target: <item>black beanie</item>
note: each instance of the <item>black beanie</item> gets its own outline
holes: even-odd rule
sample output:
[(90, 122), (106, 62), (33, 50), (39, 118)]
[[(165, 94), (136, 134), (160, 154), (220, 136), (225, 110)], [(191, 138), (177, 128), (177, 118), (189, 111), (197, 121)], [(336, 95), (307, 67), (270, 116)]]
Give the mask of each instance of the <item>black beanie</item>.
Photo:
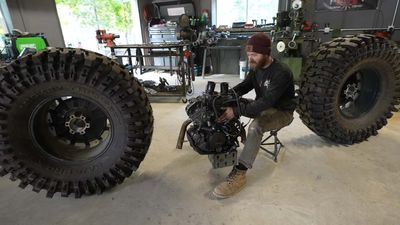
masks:
[(270, 55), (271, 51), (271, 39), (265, 34), (260, 32), (253, 35), (250, 38), (247, 42), (246, 51), (249, 52), (254, 52), (265, 55)]

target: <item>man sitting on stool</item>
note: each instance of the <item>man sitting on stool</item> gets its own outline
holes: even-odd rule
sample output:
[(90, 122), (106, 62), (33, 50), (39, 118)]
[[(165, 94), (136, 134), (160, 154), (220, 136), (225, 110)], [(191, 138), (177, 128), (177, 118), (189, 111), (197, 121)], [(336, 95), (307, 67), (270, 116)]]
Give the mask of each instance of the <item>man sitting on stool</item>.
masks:
[(242, 101), (239, 107), (227, 107), (222, 115), (218, 118), (219, 122), (225, 122), (231, 120), (236, 115), (240, 114), (254, 119), (249, 126), (246, 141), (242, 152), (239, 158), (238, 163), (232, 170), (225, 180), (215, 187), (213, 192), (216, 197), (221, 198), (227, 198), (242, 190), (246, 183), (246, 175), (247, 169), (251, 169), (259, 150), (261, 142), (264, 132), (281, 128), (288, 125), (293, 119), (293, 112), (295, 108), (294, 97), (294, 88), (293, 75), (289, 68), (271, 56), (271, 41), (269, 37), (263, 33), (256, 33), (247, 41), (246, 50), (249, 64), (251, 69), (245, 80), (233, 88), (239, 97), (254, 89), (256, 93), (256, 100)]

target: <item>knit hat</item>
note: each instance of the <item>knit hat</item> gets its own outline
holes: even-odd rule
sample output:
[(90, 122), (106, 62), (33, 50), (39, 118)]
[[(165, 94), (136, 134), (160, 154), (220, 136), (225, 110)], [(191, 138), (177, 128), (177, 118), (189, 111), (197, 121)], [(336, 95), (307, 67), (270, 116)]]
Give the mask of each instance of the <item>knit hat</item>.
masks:
[(265, 34), (260, 32), (251, 36), (249, 40), (248, 38), (246, 49), (247, 52), (254, 52), (259, 53), (265, 55), (270, 55), (271, 51), (271, 39)]

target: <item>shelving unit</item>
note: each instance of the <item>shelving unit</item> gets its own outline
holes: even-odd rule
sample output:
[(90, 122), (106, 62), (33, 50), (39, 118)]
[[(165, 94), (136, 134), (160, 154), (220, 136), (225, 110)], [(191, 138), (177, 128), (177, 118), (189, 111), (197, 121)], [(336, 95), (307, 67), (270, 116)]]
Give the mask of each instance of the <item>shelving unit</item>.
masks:
[[(177, 97), (186, 103), (186, 94), (193, 92), (191, 83), (195, 80), (192, 71), (191, 73), (192, 68), (190, 66), (191, 57), (190, 56), (186, 59), (184, 56), (184, 51), (189, 49), (190, 43), (184, 42), (180, 42), (178, 43), (152, 44), (141, 44), (119, 45), (111, 47), (112, 56), (121, 59), (126, 58), (128, 62), (130, 71), (133, 76), (134, 71), (138, 69), (140, 75), (146, 71), (157, 70), (164, 70), (169, 71), (171, 75), (176, 74), (181, 84), (173, 88), (158, 89), (156, 94), (148, 93), (150, 100), (161, 100), (167, 98), (175, 98)], [(169, 61), (169, 66), (147, 65), (144, 64), (144, 58), (156, 58), (158, 57), (168, 57)], [(172, 61), (176, 58), (178, 62), (176, 64)], [(116, 54), (118, 53), (123, 52), (123, 54)]]

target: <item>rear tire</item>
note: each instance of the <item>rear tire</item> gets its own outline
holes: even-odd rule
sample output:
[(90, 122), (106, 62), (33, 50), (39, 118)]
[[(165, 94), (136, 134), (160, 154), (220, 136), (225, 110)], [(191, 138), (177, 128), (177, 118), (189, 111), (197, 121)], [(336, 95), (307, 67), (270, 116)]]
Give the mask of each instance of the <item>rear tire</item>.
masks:
[(0, 71), (0, 175), (11, 174), (11, 180), (20, 180), (20, 187), (33, 186), (33, 191), (38, 192), (43, 189), (47, 191), (47, 197), (51, 197), (59, 191), (64, 198), (73, 193), (77, 199), (83, 195), (99, 194), (121, 183), (137, 169), (147, 153), (151, 140), (153, 125), (152, 109), (140, 83), (118, 64), (101, 55), (80, 49), (51, 49), (16, 60)]
[(351, 144), (363, 141), (372, 135), (376, 135), (378, 130), (387, 124), (387, 119), (391, 117), (400, 96), (400, 59), (397, 46), (388, 40), (370, 35), (361, 34), (356, 36), (348, 36), (325, 43), (314, 53), (310, 56), (300, 83), (298, 112), (304, 124), (317, 134), (337, 143), (346, 144)]

